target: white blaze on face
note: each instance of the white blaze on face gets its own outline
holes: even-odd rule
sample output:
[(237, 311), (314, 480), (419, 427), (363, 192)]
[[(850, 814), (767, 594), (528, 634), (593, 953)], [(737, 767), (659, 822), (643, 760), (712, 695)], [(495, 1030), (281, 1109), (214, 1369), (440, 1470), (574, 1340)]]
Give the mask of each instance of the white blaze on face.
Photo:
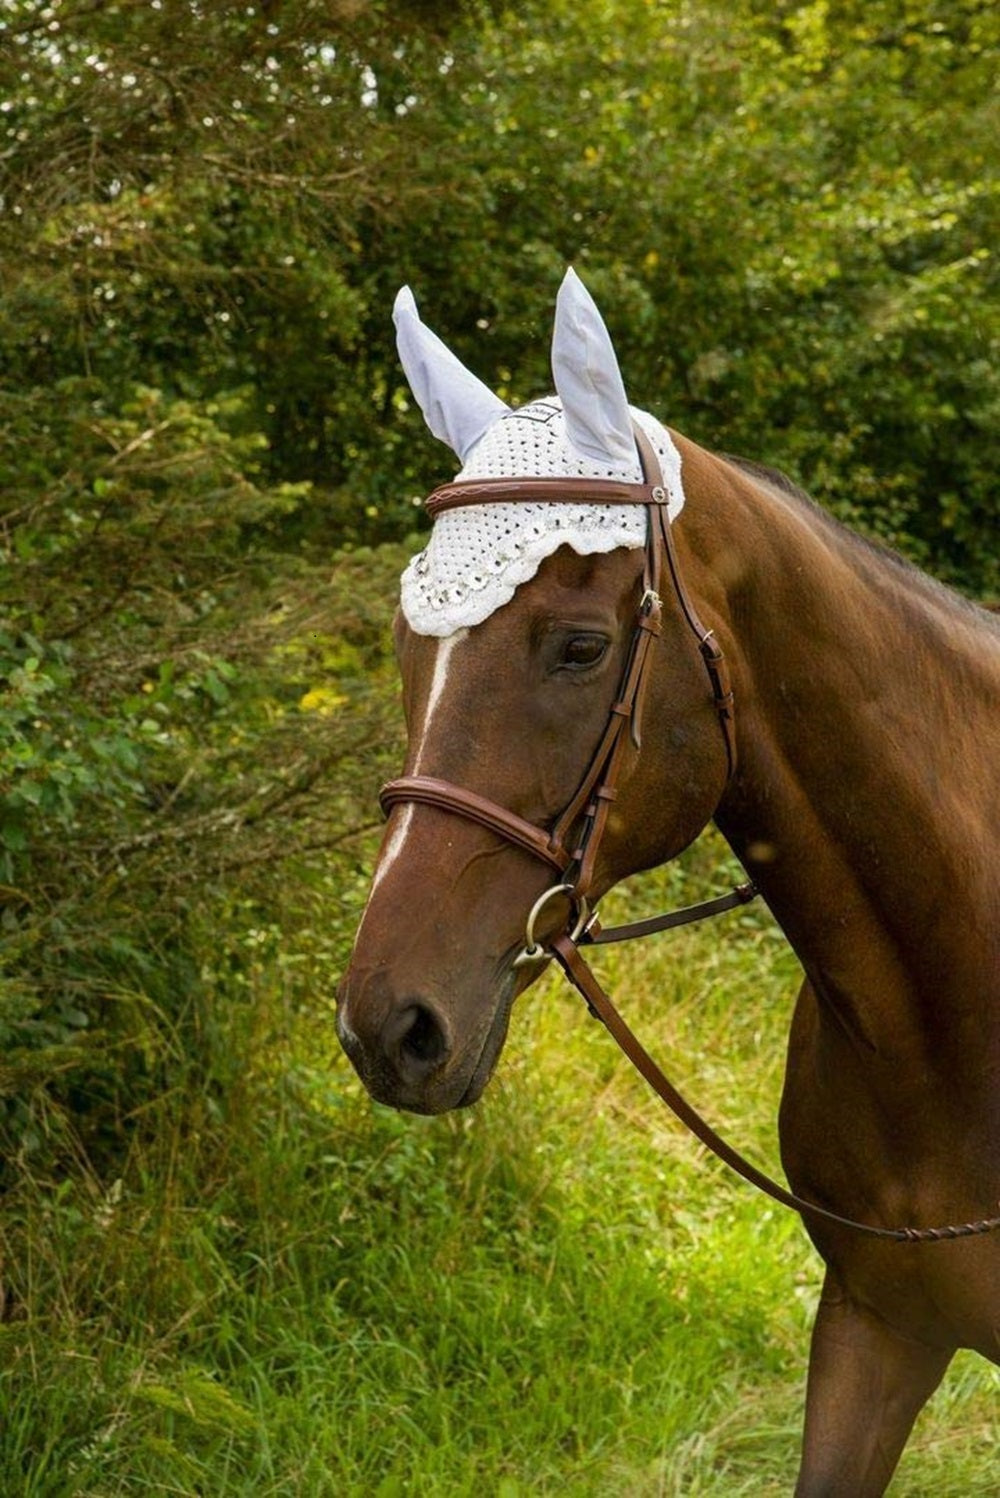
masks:
[(422, 762), (432, 723), (446, 686), (453, 653), (458, 645), (468, 638), (469, 631), (467, 627), (438, 640), (430, 689), (420, 728), (420, 734), (415, 747), (412, 774), (417, 775), (423, 771)]
[[(430, 687), (413, 754), (412, 775), (423, 774), (423, 759), (433, 721), (445, 691), (453, 655), (456, 649), (468, 636), (469, 630), (463, 629), (436, 642), (434, 663)], [(408, 803), (402, 809), (394, 829), (383, 851), (374, 875), (369, 897), (369, 903), (382, 879), (399, 856), (409, 833), (415, 809), (413, 803)]]

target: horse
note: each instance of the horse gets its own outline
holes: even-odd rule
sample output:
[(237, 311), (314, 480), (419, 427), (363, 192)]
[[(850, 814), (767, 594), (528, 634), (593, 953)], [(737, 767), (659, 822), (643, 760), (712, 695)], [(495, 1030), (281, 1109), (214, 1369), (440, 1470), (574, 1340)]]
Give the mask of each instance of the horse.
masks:
[(454, 448), (463, 468), (439, 494), (428, 546), (405, 570), (395, 631), (409, 748), (403, 777), (386, 789), (387, 828), (337, 1007), (340, 1040), (373, 1097), (424, 1114), (470, 1105), (480, 1096), (499, 1058), (515, 1000), (554, 955), (567, 968), (592, 930), (595, 901), (622, 878), (675, 857), (713, 820), (769, 906), (804, 970), (791, 1021), (779, 1124), (782, 1164), (825, 1272), (811, 1340), (797, 1495), (873, 1498), (884, 1492), (916, 1418), (960, 1346), (1000, 1363), (1000, 1233), (971, 1231), (939, 1242), (935, 1227), (997, 1210), (1000, 1151), (1000, 774), (1000, 621), (884, 548), (849, 531), (774, 470), (710, 452), (629, 405), (610, 335), (590, 294), (571, 270), (558, 293), (552, 351), (556, 395), (510, 410), (430, 332), (405, 287), (394, 309), (402, 366), (431, 430)]

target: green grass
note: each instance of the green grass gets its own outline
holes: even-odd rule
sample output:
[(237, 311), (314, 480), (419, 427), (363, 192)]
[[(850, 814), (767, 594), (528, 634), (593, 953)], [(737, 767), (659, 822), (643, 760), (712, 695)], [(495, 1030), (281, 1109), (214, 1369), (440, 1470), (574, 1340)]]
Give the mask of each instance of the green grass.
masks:
[[(213, 1085), (167, 1093), (133, 1129), (114, 1176), (100, 1179), (84, 1159), (49, 1181), (24, 1172), (8, 1192), (0, 1242), (7, 1317), (0, 1325), (0, 1493), (15, 1495), (420, 1495), (532, 1496), (788, 1494), (795, 1476), (808, 1331), (820, 1273), (797, 1220), (729, 1176), (674, 1124), (556, 976), (545, 978), (520, 1003), (497, 1077), (477, 1110), (436, 1120), (402, 1117), (368, 1103), (338, 1051), (319, 969), (290, 981), (287, 954), (257, 965), (249, 994), (217, 991), (204, 1043), (216, 1060)], [(601, 956), (601, 970), (630, 1020), (707, 1115), (767, 1169), (778, 1168), (774, 1123), (796, 967), (765, 914), (750, 909), (716, 923)], [(922, 1418), (891, 1492), (898, 1498), (996, 1493), (998, 1371), (964, 1356)], [(670, 871), (640, 882), (640, 900), (676, 899), (678, 875)], [(695, 885), (705, 878), (704, 859), (688, 860)]]

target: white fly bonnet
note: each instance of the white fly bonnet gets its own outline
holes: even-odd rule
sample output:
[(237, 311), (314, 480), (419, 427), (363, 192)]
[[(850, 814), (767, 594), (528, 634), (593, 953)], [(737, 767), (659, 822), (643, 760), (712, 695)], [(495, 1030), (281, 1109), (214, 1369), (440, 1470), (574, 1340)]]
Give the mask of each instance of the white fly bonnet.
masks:
[[(421, 321), (408, 287), (399, 292), (394, 311), (400, 357), (413, 393), (432, 432), (450, 445), (464, 463), (454, 483), (488, 478), (577, 477), (593, 480), (596, 493), (602, 480), (643, 481), (632, 429), (633, 419), (641, 425), (658, 454), (668, 495), (668, 515), (672, 521), (684, 506), (680, 455), (666, 429), (649, 414), (629, 407), (609, 334), (590, 295), (570, 269), (558, 294), (552, 352), (553, 371), (558, 395), (512, 410), (465, 368)], [(436, 518), (427, 547), (407, 567), (401, 579), (401, 605), (409, 626), (418, 633), (441, 637), (478, 624), (511, 599), (518, 585), (532, 577), (543, 559), (565, 544), (582, 555), (643, 546), (648, 518), (644, 505), (519, 502), (478, 504), (446, 511)]]

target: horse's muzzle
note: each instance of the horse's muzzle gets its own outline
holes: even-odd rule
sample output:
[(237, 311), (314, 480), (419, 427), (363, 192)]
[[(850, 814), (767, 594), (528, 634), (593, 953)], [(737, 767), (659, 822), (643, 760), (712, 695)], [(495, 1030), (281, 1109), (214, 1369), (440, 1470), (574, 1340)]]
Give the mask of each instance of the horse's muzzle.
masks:
[(478, 1009), (476, 1021), (462, 1023), (441, 999), (425, 995), (418, 998), (397, 997), (385, 972), (379, 969), (363, 975), (348, 972), (338, 992), (337, 1031), (342, 1044), (367, 1090), (376, 1101), (419, 1114), (436, 1114), (476, 1103), (492, 1074), (505, 1040), (515, 993), (521, 988), (508, 959), (491, 1003)]
[(368, 1091), (377, 1101), (418, 1112), (437, 1112), (453, 1104), (437, 1095), (442, 1089), (434, 1084), (443, 1075), (453, 1048), (449, 1022), (434, 1004), (421, 998), (400, 1002), (390, 997), (377, 975), (366, 984), (362, 1002), (352, 1003), (351, 981), (345, 980), (338, 995), (337, 1030), (341, 1043)]

